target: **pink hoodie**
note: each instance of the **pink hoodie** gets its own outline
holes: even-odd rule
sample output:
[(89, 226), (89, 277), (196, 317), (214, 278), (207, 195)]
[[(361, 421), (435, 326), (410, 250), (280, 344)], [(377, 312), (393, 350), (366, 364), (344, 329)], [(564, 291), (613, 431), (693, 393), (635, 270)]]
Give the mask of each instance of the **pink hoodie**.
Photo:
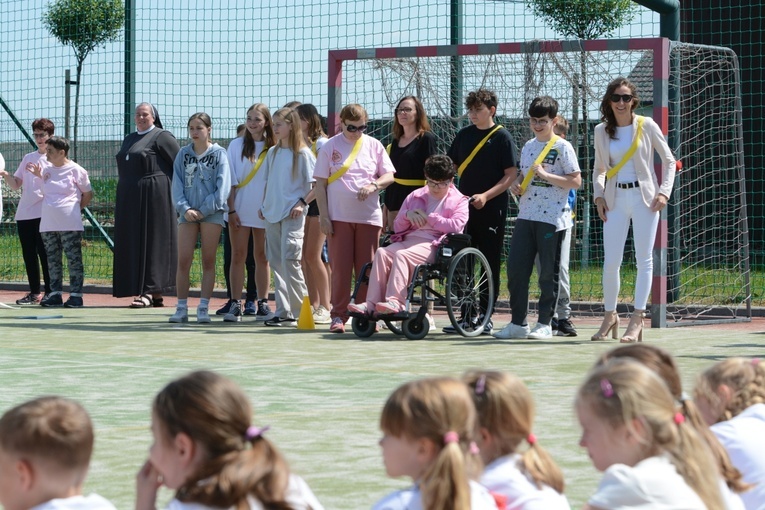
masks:
[[(431, 213), (428, 217), (428, 223), (431, 228), (442, 233), (440, 237), (434, 239), (432, 245), (437, 246), (447, 233), (457, 233), (462, 232), (468, 220), (469, 212), (469, 198), (458, 191), (452, 182), (445, 198), (440, 213)], [(414, 191), (406, 197), (398, 213), (394, 223), (395, 234), (391, 237), (391, 241), (398, 242), (404, 239), (406, 235), (416, 229), (406, 216), (408, 211), (419, 209), (426, 210), (429, 191), (427, 185)]]

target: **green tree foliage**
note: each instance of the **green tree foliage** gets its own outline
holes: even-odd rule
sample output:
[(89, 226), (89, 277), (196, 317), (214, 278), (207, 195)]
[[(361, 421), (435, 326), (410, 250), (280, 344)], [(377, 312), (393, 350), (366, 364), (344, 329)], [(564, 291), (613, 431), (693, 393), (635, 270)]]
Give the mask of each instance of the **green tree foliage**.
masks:
[(527, 5), (534, 13), (538, 17), (542, 19), (564, 36), (586, 40), (606, 37), (625, 24), (631, 21), (637, 10), (637, 5), (631, 0), (527, 0)]
[(71, 46), (77, 60), (73, 148), (73, 160), (77, 158), (77, 143), (79, 100), (83, 66), (85, 60), (92, 51), (120, 38), (125, 19), (125, 10), (122, 0), (57, 0), (52, 3), (48, 4), (42, 18), (43, 25), (58, 41), (67, 46)]

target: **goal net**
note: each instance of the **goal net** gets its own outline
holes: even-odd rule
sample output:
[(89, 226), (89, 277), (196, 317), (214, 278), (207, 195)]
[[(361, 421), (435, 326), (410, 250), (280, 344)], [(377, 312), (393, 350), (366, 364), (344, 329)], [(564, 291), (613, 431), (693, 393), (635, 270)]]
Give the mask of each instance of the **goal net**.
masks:
[[(468, 123), (463, 100), (467, 92), (483, 87), (495, 91), (498, 97), (497, 122), (509, 129), (519, 149), (532, 135), (528, 122), (527, 105), (537, 95), (550, 95), (560, 103), (560, 112), (570, 123), (568, 138), (579, 152), (584, 181), (577, 195), (575, 224), (570, 255), (571, 299), (574, 313), (602, 313), (601, 273), (603, 256), (602, 227), (592, 201), (593, 130), (600, 117), (600, 101), (609, 81), (621, 75), (636, 84), (641, 102), (637, 113), (652, 117), (667, 135), (670, 146), (684, 167), (677, 175), (670, 205), (662, 214), (654, 249), (654, 275), (650, 308), (652, 327), (727, 321), (750, 320), (751, 307), (739, 73), (736, 55), (729, 49), (677, 43), (661, 39), (543, 42), (330, 51), (329, 59), (329, 130), (338, 124), (338, 114), (343, 105), (354, 101), (365, 106), (369, 115), (370, 134), (388, 144), (392, 134), (393, 110), (402, 96), (415, 95), (422, 101), (442, 153), (447, 150), (456, 132)], [(630, 235), (625, 251), (619, 300), (621, 312), (633, 301), (635, 268)], [(508, 247), (516, 214), (511, 201), (505, 243)], [(508, 297), (500, 292), (500, 309)], [(662, 170), (657, 157), (656, 171), (660, 176)]]

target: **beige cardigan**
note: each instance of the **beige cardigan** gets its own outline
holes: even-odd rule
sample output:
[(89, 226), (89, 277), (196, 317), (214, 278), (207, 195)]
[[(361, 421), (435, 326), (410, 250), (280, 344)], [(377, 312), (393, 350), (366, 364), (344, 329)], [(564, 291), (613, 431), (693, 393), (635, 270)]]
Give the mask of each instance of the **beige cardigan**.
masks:
[[(650, 207), (657, 194), (661, 194), (669, 198), (672, 191), (676, 169), (676, 162), (658, 125), (649, 117), (645, 117), (640, 144), (632, 158), (640, 185), (640, 189), (644, 203)], [(616, 195), (616, 177), (606, 181), (606, 175), (610, 168), (609, 137), (605, 130), (605, 122), (595, 126), (595, 155), (593, 185), (594, 189), (594, 199), (601, 197), (605, 199), (608, 209), (613, 209)], [(653, 163), (653, 154), (654, 148), (661, 158), (663, 163), (663, 179), (660, 186), (658, 182)], [(633, 121), (633, 133), (637, 133), (637, 115)]]

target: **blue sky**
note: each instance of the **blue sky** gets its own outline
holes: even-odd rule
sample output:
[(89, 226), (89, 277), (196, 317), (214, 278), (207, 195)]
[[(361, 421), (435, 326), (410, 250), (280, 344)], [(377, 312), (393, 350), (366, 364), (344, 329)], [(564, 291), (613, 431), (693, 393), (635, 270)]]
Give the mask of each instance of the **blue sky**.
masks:
[[(324, 113), (327, 102), (327, 50), (334, 49), (449, 44), (449, 1), (444, 0), (409, 3), (396, 0), (327, 1), (307, 2), (280, 0), (276, 5), (254, 0), (199, 0), (156, 2), (137, 0), (136, 77), (137, 99), (156, 103), (165, 121), (182, 125), (194, 111), (207, 111), (219, 124), (220, 129), (232, 130), (252, 103), (262, 101), (273, 108), (293, 99), (314, 103)], [(64, 70), (76, 68), (73, 52), (50, 36), (40, 22), (46, 2), (38, 0), (1, 0), (0, 9), (0, 93), (25, 126), (39, 116), (64, 119)], [(96, 50), (86, 59), (81, 102), (81, 138), (120, 138), (124, 57), (121, 41)], [(494, 2), (471, 1), (464, 3), (464, 40), (471, 43), (558, 39), (562, 37), (530, 15), (522, 1)], [(631, 24), (618, 32), (615, 37), (655, 37), (658, 33), (658, 16), (643, 9)], [(4, 112), (0, 111), (0, 141), (14, 141), (21, 138)], [(370, 103), (380, 102), (373, 80), (367, 84)]]

